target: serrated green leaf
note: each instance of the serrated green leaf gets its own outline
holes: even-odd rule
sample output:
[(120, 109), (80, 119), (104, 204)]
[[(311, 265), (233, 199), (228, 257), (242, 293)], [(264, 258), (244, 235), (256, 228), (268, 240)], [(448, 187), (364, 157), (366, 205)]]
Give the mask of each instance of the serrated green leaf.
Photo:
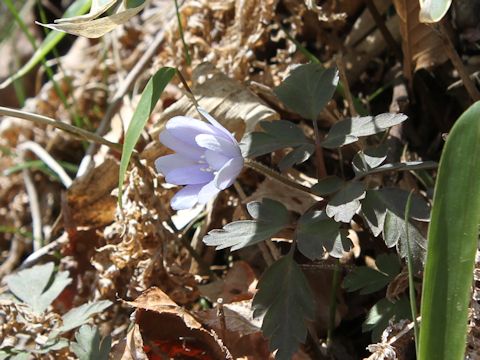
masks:
[(315, 312), (315, 305), (313, 295), (305, 277), (299, 266), (294, 261), (292, 255), (287, 255), (279, 260), (269, 267), (260, 280), (257, 287), (258, 291), (255, 296), (252, 305), (254, 309), (254, 317), (264, 313), (262, 328), (263, 333), (269, 340), (271, 351), (278, 350), (275, 356), (276, 360), (290, 360), (298, 348), (300, 343), (305, 341), (307, 333), (306, 321), (314, 318)]
[[(406, 227), (404, 219), (389, 210), (387, 210), (383, 232), (384, 240), (388, 248), (389, 247), (397, 246), (397, 251), (402, 258), (406, 258), (408, 255)], [(421, 269), (425, 260), (426, 248), (426, 240), (417, 228), (410, 222), (408, 229), (409, 239), (414, 260), (414, 265), (416, 269)]]
[[(36, 65), (42, 61), (46, 56), (60, 41), (67, 34), (58, 32), (50, 32), (40, 45), (26, 64), (25, 64), (11, 76), (2, 83), (0, 85), (0, 90), (8, 86), (13, 82), (21, 78), (33, 69)], [(88, 11), (91, 4), (91, 0), (77, 0), (67, 8), (64, 14), (64, 18), (80, 15)]]
[(343, 286), (347, 291), (351, 292), (359, 290), (361, 295), (369, 294), (380, 290), (389, 284), (395, 277), (400, 272), (401, 266), (397, 256), (393, 254), (381, 254), (376, 260), (376, 265), (378, 270), (370, 267), (364, 266), (357, 267), (344, 278)]
[(78, 307), (72, 309), (62, 316), (63, 324), (58, 331), (61, 333), (66, 332), (71, 330), (86, 323), (92, 315), (96, 314), (103, 311), (107, 308), (112, 305), (112, 302), (108, 300), (103, 300), (101, 301), (84, 304)]
[(279, 87), (273, 89), (278, 98), (289, 108), (307, 119), (316, 120), (321, 111), (332, 97), (338, 84), (339, 79), (338, 72), (335, 68), (324, 68), (322, 65), (315, 63), (297, 66)]
[(79, 360), (108, 360), (111, 344), (111, 337), (107, 336), (101, 340), (99, 331), (98, 329), (88, 325), (82, 325), (75, 335), (76, 342), (71, 343), (71, 349), (77, 356)]
[(383, 231), (384, 227), (385, 219), (387, 211), (387, 207), (377, 191), (373, 190), (367, 190), (365, 199), (362, 200), (362, 205), (361, 214), (363, 218), (371, 230), (374, 236), (377, 237)]
[(403, 114), (391, 113), (386, 113), (375, 116), (359, 117), (346, 119), (338, 122), (333, 125), (324, 141), (320, 144), (326, 148), (337, 148), (357, 141), (361, 137), (373, 135), (385, 131), (385, 130), (406, 120), (407, 116)]
[(247, 205), (248, 212), (256, 220), (251, 220), (235, 221), (224, 226), (223, 229), (216, 229), (212, 230), (203, 238), (203, 242), (209, 246), (216, 246), (217, 250), (231, 247), (232, 251), (255, 244), (262, 241), (270, 238), (284, 228), (289, 225), (290, 220), (288, 210), (279, 202), (266, 198), (261, 202), (252, 202)]
[(333, 257), (340, 258), (343, 254), (351, 249), (352, 245), (351, 241), (346, 236), (345, 231), (340, 229), (340, 224), (327, 216), (324, 211), (310, 211), (305, 214), (299, 219), (296, 231), (296, 235), (297, 245), (300, 252), (311, 260), (317, 259), (321, 257), (327, 252)]
[(408, 297), (404, 296), (394, 303), (391, 302), (385, 298), (376, 303), (370, 310), (362, 327), (363, 332), (372, 331), (372, 338), (373, 342), (379, 342), (383, 331), (388, 325), (390, 320), (394, 317), (396, 322), (407, 319), (411, 319), (411, 315)]
[(356, 175), (360, 174), (364, 174), (371, 170), (380, 166), (384, 162), (387, 157), (387, 148), (383, 146), (381, 146), (374, 148), (369, 148), (365, 150), (361, 150), (353, 157), (352, 164), (353, 168)]
[(71, 283), (71, 278), (69, 278), (67, 272), (59, 272), (52, 278), (54, 271), (54, 263), (50, 262), (43, 265), (38, 265), (9, 276), (6, 279), (9, 290), (17, 297), (25, 303), (31, 306), (32, 310), (37, 313), (41, 313), (46, 310), (51, 303), (58, 297), (65, 287)]
[(420, 7), (419, 18), (420, 22), (425, 23), (434, 23), (440, 21), (444, 17), (451, 5), (452, 0), (420, 0)]
[(328, 195), (336, 192), (342, 188), (345, 184), (344, 180), (336, 176), (329, 176), (323, 178), (319, 180), (317, 184), (313, 185), (311, 189), (314, 193), (320, 196)]
[(366, 193), (364, 184), (361, 182), (351, 181), (338, 192), (333, 197), (326, 206), (326, 214), (338, 222), (349, 223), (358, 210), (361, 208), (360, 200), (364, 198)]
[(119, 192), (118, 201), (120, 205), (121, 203), (123, 183), (130, 159), (135, 146), (155, 106), (159, 99), (161, 94), (167, 85), (171, 80), (175, 74), (176, 70), (170, 67), (163, 67), (156, 72), (150, 79), (145, 87), (126, 133), (122, 151), (121, 161), (119, 171)]

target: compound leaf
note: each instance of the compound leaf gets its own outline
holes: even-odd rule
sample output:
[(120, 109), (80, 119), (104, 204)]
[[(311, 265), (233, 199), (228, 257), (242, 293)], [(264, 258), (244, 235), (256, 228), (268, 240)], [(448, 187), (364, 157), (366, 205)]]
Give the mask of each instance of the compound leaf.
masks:
[(232, 251), (258, 243), (271, 237), (290, 224), (290, 220), (288, 211), (282, 203), (264, 197), (263, 202), (252, 202), (247, 205), (247, 210), (254, 220), (243, 220), (230, 223), (224, 226), (223, 229), (216, 229), (212, 230), (203, 238), (203, 242), (209, 246), (216, 246), (217, 250), (231, 247)]
[(383, 288), (391, 282), (400, 271), (401, 265), (396, 255), (392, 254), (381, 254), (376, 260), (377, 269), (365, 266), (356, 267), (353, 271), (346, 276), (343, 283), (343, 287), (350, 292), (360, 290), (360, 295), (369, 294), (377, 291)]
[(349, 251), (352, 245), (350, 240), (346, 236), (345, 231), (340, 229), (340, 224), (327, 216), (324, 211), (310, 211), (303, 215), (299, 220), (296, 232), (296, 236), (298, 248), (302, 254), (312, 260), (322, 257), (327, 252), (332, 256), (338, 258), (342, 257), (345, 252)]
[(253, 299), (254, 317), (265, 314), (262, 325), (262, 330), (265, 336), (269, 338), (271, 351), (278, 350), (275, 356), (276, 360), (290, 360), (298, 348), (300, 343), (305, 341), (307, 333), (306, 321), (314, 318), (315, 312), (314, 298), (303, 272), (293, 259), (293, 254), (289, 254), (277, 261), (269, 267), (258, 283), (258, 291)]
[(76, 342), (71, 343), (71, 349), (77, 356), (79, 360), (108, 360), (111, 344), (111, 337), (107, 336), (101, 340), (98, 328), (87, 325), (82, 325), (75, 335)]
[(360, 200), (364, 198), (366, 194), (363, 182), (351, 181), (337, 193), (335, 194), (326, 207), (326, 214), (338, 222), (349, 223), (358, 210), (361, 208)]
[(323, 147), (328, 148), (337, 148), (357, 141), (361, 137), (372, 135), (385, 131), (385, 130), (406, 120), (407, 116), (403, 114), (393, 113), (386, 113), (375, 116), (356, 117), (343, 120), (338, 122), (333, 125), (322, 144)]
[(101, 301), (84, 304), (78, 307), (72, 309), (62, 316), (63, 324), (58, 331), (62, 332), (66, 332), (73, 329), (86, 323), (91, 316), (104, 310), (110, 306), (112, 302), (108, 300), (103, 300)]
[(279, 87), (273, 89), (278, 98), (289, 108), (307, 119), (315, 120), (328, 102), (332, 97), (339, 82), (338, 72), (336, 68), (324, 68), (321, 64), (313, 63), (297, 66)]

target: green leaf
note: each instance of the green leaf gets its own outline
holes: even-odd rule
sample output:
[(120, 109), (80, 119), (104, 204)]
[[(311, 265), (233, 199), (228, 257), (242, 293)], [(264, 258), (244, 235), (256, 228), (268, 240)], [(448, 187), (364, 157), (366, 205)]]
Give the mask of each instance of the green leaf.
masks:
[(376, 265), (378, 270), (370, 267), (364, 266), (357, 267), (344, 278), (343, 286), (347, 291), (352, 292), (359, 290), (361, 295), (369, 294), (381, 290), (391, 282), (400, 271), (401, 265), (397, 255), (391, 254), (381, 254), (376, 260)]
[(216, 246), (217, 250), (231, 247), (232, 251), (240, 249), (257, 243), (270, 238), (284, 228), (289, 225), (290, 221), (288, 210), (279, 202), (266, 198), (261, 202), (252, 202), (246, 205), (249, 213), (255, 220), (245, 220), (232, 222), (224, 226), (223, 229), (216, 229), (212, 230), (203, 238), (203, 242), (209, 246)]
[(420, 7), (419, 18), (420, 22), (427, 23), (432, 23), (440, 21), (445, 15), (448, 11), (451, 6), (452, 0), (420, 0)]
[(480, 100), (460, 116), (449, 134), (441, 157), (434, 196), (431, 220), (428, 236), (428, 249), (424, 277), (421, 310), (422, 321), (420, 329), (419, 359), (446, 359), (451, 360), (464, 359), (468, 319), (476, 251), (478, 244), (478, 226), (480, 222), (480, 163), (478, 155), (480, 151)]
[(313, 154), (315, 147), (312, 141), (306, 137), (301, 129), (291, 122), (283, 120), (271, 121), (273, 122), (265, 121), (260, 122), (260, 126), (266, 131), (262, 132), (254, 132), (246, 134), (242, 140), (240, 145), (242, 149), (243, 156), (248, 157), (255, 157), (270, 153), (283, 148), (290, 147), (295, 149), (285, 156), (278, 165), (282, 171), (296, 164), (304, 162)]
[(321, 111), (332, 97), (338, 84), (339, 79), (338, 72), (335, 68), (325, 68), (321, 65), (316, 63), (309, 63), (311, 64), (301, 65), (292, 70), (290, 76), (285, 79), (281, 85), (274, 89), (274, 91), (278, 98), (289, 108), (307, 119), (316, 120)]
[(150, 79), (145, 87), (131, 121), (125, 135), (119, 172), (119, 188), (118, 202), (121, 205), (123, 183), (132, 153), (144, 127), (150, 116), (163, 91), (175, 74), (176, 70), (170, 67), (163, 67), (156, 72)]
[[(397, 251), (402, 258), (406, 258), (408, 256), (407, 237), (406, 228), (404, 218), (397, 215), (389, 210), (387, 210), (383, 233), (384, 240), (387, 246), (390, 247), (397, 246)], [(409, 223), (408, 230), (408, 235), (414, 261), (414, 265), (417, 270), (421, 269), (425, 260), (426, 246), (426, 240), (417, 228), (411, 223)]]
[(349, 223), (358, 210), (361, 208), (360, 200), (364, 198), (366, 194), (364, 185), (362, 182), (353, 181), (349, 182), (337, 193), (333, 197), (326, 206), (326, 214), (338, 222)]
[[(377, 192), (383, 202), (384, 202), (388, 209), (400, 217), (404, 217), (409, 192), (399, 188), (388, 187), (377, 190), (372, 190)], [(411, 200), (410, 218), (420, 221), (428, 221), (430, 218), (430, 209), (427, 202), (420, 196), (414, 193)]]
[(100, 312), (111, 306), (112, 302), (108, 300), (103, 300), (101, 301), (84, 304), (78, 307), (72, 309), (62, 316), (63, 324), (60, 328), (58, 332), (66, 332), (84, 324), (88, 321), (91, 316)]
[(71, 343), (71, 349), (77, 356), (79, 360), (108, 360), (111, 344), (111, 337), (107, 336), (101, 340), (99, 331), (98, 329), (88, 325), (82, 325), (75, 335), (76, 342)]
[(327, 216), (324, 211), (310, 211), (305, 214), (299, 219), (296, 231), (297, 246), (300, 252), (311, 260), (317, 259), (321, 257), (327, 252), (333, 257), (340, 258), (344, 253), (349, 251), (352, 246), (351, 242), (346, 236), (345, 230), (340, 230), (340, 224)]
[(377, 237), (383, 231), (387, 209), (386, 205), (378, 192), (374, 190), (367, 190), (365, 199), (362, 200), (362, 205), (361, 214), (363, 218), (371, 230), (374, 236)]
[(394, 318), (396, 322), (407, 319), (411, 319), (410, 307), (408, 297), (404, 296), (394, 303), (393, 303), (386, 299), (382, 299), (373, 306), (369, 312), (365, 321), (362, 327), (363, 332), (372, 331), (372, 338), (373, 342), (379, 342), (383, 331), (388, 327), (390, 319)]
[(322, 178), (318, 182), (318, 183), (314, 185), (311, 189), (316, 194), (320, 196), (328, 195), (336, 192), (341, 189), (344, 185), (345, 184), (344, 180), (336, 176), (330, 176)]
[(6, 279), (9, 289), (14, 295), (25, 303), (31, 306), (32, 310), (37, 313), (41, 313), (46, 310), (51, 303), (58, 297), (65, 287), (71, 283), (71, 278), (68, 277), (68, 272), (60, 272), (54, 275), (54, 263), (50, 262), (43, 265), (38, 265), (9, 276)]
[(403, 162), (386, 164), (369, 170), (364, 173), (363, 176), (382, 172), (391, 171), (408, 171), (421, 170), (436, 169), (438, 165), (436, 162), (430, 161), (412, 161), (408, 162)]
[(338, 148), (342, 146), (356, 142), (361, 137), (373, 135), (384, 131), (390, 127), (401, 123), (407, 119), (407, 116), (403, 114), (391, 113), (386, 113), (375, 116), (359, 117), (346, 119), (338, 122), (333, 125), (322, 144), (321, 145), (326, 148)]
[(352, 161), (353, 168), (356, 175), (368, 173), (371, 170), (380, 166), (384, 162), (387, 157), (387, 148), (383, 146), (380, 146), (376, 148), (371, 148), (364, 150), (360, 150), (354, 157)]
[[(13, 82), (27, 74), (30, 71), (55, 47), (66, 34), (58, 32), (50, 32), (26, 64), (24, 65), (10, 77), (0, 84), (0, 90), (8, 86)], [(67, 9), (64, 14), (64, 18), (80, 15), (88, 11), (91, 4), (91, 0), (77, 0), (71, 5)]]
[(298, 348), (300, 343), (305, 342), (307, 331), (306, 321), (314, 318), (315, 312), (315, 305), (313, 295), (305, 277), (299, 266), (293, 261), (293, 253), (280, 259), (267, 269), (257, 285), (258, 291), (255, 296), (252, 305), (254, 309), (254, 316), (256, 317), (264, 313), (262, 328), (263, 333), (269, 340), (271, 351), (278, 350), (275, 356), (276, 360), (290, 360)]

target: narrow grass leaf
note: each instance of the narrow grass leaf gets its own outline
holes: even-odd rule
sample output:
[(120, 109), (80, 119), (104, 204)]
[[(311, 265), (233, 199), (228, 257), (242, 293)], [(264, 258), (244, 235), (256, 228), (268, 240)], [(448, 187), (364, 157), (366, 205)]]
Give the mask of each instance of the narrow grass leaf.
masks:
[(477, 156), (480, 152), (480, 102), (476, 102), (458, 119), (448, 136), (441, 158), (434, 196), (431, 220), (428, 236), (428, 249), (424, 277), (421, 310), (422, 321), (420, 330), (419, 359), (459, 360), (464, 358), (469, 308), (475, 258), (478, 242), (478, 228), (480, 220), (480, 162)]
[(121, 206), (122, 188), (125, 176), (132, 153), (144, 127), (164, 89), (171, 80), (175, 74), (176, 70), (170, 67), (163, 67), (155, 73), (146, 85), (127, 131), (125, 135), (125, 140), (123, 145), (122, 154), (119, 172), (119, 192), (118, 201)]

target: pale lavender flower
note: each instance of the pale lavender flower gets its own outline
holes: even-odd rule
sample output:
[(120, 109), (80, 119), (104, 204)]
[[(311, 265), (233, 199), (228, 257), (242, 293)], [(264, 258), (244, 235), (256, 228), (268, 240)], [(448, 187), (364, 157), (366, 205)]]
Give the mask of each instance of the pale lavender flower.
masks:
[(238, 143), (231, 133), (221, 125), (210, 115), (205, 110), (198, 110), (211, 124), (193, 118), (182, 116), (176, 116), (167, 122), (165, 128), (160, 134), (160, 142), (167, 147), (175, 151), (176, 153), (158, 158), (155, 163), (157, 170), (165, 175), (166, 182), (177, 185), (185, 185), (171, 200), (172, 209), (178, 210), (191, 208), (197, 204), (205, 204), (222, 190), (230, 186), (242, 170), (244, 162)]

